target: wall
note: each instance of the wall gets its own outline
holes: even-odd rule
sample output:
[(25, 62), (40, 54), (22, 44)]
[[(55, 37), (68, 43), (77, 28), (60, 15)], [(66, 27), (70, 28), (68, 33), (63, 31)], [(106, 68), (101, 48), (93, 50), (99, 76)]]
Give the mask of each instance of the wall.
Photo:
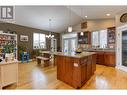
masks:
[(118, 13), (115, 17), (115, 21), (117, 28), (119, 26), (123, 26), (121, 25), (127, 24), (127, 23), (122, 23), (120, 22), (120, 18), (122, 14), (127, 13), (127, 11), (123, 11), (125, 12)]
[[(11, 31), (15, 31), (17, 35), (18, 43), (18, 45), (23, 45), (28, 47), (29, 51), (31, 56), (30, 56), (32, 59), (34, 54), (33, 53), (33, 33), (37, 32), (35, 33), (41, 33), (48, 34), (49, 31), (46, 31), (38, 29), (27, 27), (19, 25), (8, 23), (0, 23), (0, 30), (6, 31), (10, 30)], [(54, 34), (56, 39), (57, 39), (57, 47), (59, 50), (60, 46), (60, 34), (58, 33), (52, 33)], [(20, 35), (28, 35), (29, 39), (29, 41), (28, 42), (24, 42), (20, 41)], [(50, 45), (51, 41), (48, 39), (46, 39), (46, 48), (47, 46), (46, 50), (50, 50)]]
[[(115, 19), (96, 19), (94, 20), (87, 20), (87, 29), (84, 29), (84, 31), (91, 31), (89, 32), (93, 31), (105, 29), (108, 27), (112, 27), (115, 26)], [(82, 31), (81, 28), (81, 24), (76, 24), (78, 25), (73, 26), (73, 30), (74, 32), (78, 32)]]
[[(99, 30), (106, 29), (109, 27), (111, 27), (115, 26), (115, 19), (96, 19), (94, 20), (87, 20), (87, 29), (83, 30), (84, 31), (90, 31), (90, 32)], [(73, 27), (73, 32), (81, 32), (82, 31), (81, 28), (81, 23), (78, 24), (74, 26)], [(83, 48), (87, 48), (92, 46), (90, 45), (84, 44), (83, 47)], [(62, 35), (68, 33), (69, 32), (64, 32), (62, 33), (60, 34)], [(62, 48), (62, 43), (60, 45)], [(61, 37), (61, 42), (62, 40), (62, 36)]]

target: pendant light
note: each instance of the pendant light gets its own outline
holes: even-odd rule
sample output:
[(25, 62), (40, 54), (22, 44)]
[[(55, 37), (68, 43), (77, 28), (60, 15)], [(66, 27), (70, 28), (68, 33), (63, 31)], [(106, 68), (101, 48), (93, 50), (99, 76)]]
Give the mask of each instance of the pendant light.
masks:
[[(51, 31), (50, 34), (45, 36), (48, 38), (54, 38), (54, 34), (53, 36), (52, 33)], [(49, 26), (50, 32), (51, 30), (51, 19), (49, 19)]]
[(80, 35), (83, 36), (85, 34), (82, 32), (80, 32)]
[(72, 27), (70, 25), (68, 28), (68, 32), (72, 32)]
[[(83, 8), (81, 6), (81, 17), (84, 22), (83, 15)], [(81, 30), (80, 35), (83, 36), (84, 34), (83, 30), (82, 32), (82, 27)]]
[(70, 9), (69, 18), (69, 22), (70, 24), (68, 28), (68, 32), (72, 32), (71, 20), (71, 6)]

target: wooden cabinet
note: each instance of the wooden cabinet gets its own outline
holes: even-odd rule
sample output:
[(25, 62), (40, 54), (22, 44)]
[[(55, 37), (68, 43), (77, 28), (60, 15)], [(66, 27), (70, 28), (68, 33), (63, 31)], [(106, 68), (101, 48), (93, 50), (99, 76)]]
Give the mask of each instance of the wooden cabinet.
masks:
[(107, 29), (108, 33), (107, 35), (108, 43), (109, 44), (115, 44), (115, 37), (116, 39), (115, 35), (116, 31), (115, 33), (116, 30), (115, 27), (111, 27)]
[(101, 65), (104, 65), (104, 52), (97, 52), (97, 63)]
[(11, 63), (5, 64), (7, 63), (3, 64), (5, 63), (0, 64), (0, 89), (1, 89), (5, 86), (15, 83), (19, 82), (18, 81), (18, 66), (17, 62), (13, 62), (15, 63)]
[(85, 83), (87, 80), (87, 64), (88, 60), (86, 58), (83, 63), (81, 65), (81, 84)]
[(115, 53), (110, 52), (106, 52), (104, 55), (104, 59), (105, 63), (104, 61), (105, 65), (110, 66), (115, 66)]
[[(65, 62), (63, 62), (63, 64), (64, 70), (62, 72), (65, 74), (63, 75), (64, 77), (64, 81), (69, 84), (72, 84), (72, 79), (73, 75), (72, 71), (73, 73), (73, 62), (72, 64), (73, 60), (72, 60), (68, 57), (64, 57)], [(62, 60), (63, 60), (63, 59), (62, 58)], [(66, 72), (64, 72), (64, 71), (65, 71)]]
[(80, 33), (78, 33), (78, 44), (91, 44), (91, 32), (87, 31), (82, 33), (84, 34), (82, 36), (80, 31)]
[(116, 60), (115, 56), (115, 52), (105, 52), (101, 51), (103, 52), (99, 51), (101, 52), (97, 52), (97, 62), (96, 60), (97, 64), (109, 66), (115, 66), (116, 62), (115, 64), (115, 58)]
[(92, 57), (92, 76), (96, 70), (96, 62), (97, 56), (96, 55), (98, 54), (93, 54)]
[(87, 80), (91, 77), (92, 73), (92, 56), (90, 56), (88, 57), (87, 66)]
[(82, 64), (81, 69), (81, 84), (86, 82), (87, 80), (87, 72), (86, 74), (87, 70), (87, 65), (86, 64)]
[(92, 55), (91, 55), (83, 57), (84, 58), (77, 58), (66, 56), (55, 55), (54, 58), (55, 56), (55, 61), (57, 65), (57, 79), (58, 79), (74, 87), (75, 88), (80, 88), (83, 84), (87, 82), (87, 80), (89, 80), (94, 73), (96, 66), (95, 62), (91, 61), (94, 59), (97, 59), (92, 57), (97, 57)]

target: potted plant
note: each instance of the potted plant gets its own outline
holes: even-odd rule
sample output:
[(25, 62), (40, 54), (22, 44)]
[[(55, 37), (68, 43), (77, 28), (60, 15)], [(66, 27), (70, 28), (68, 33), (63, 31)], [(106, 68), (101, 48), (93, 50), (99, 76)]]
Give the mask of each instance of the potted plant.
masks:
[(19, 56), (18, 59), (21, 60), (21, 57), (22, 53), (28, 52), (27, 51), (27, 47), (24, 45), (20, 44), (19, 46), (18, 44), (18, 52)]
[(14, 51), (14, 45), (12, 45), (8, 43), (6, 45), (5, 44), (3, 48), (4, 48), (5, 57), (6, 61), (9, 59), (13, 59), (14, 57), (14, 53), (13, 55)]

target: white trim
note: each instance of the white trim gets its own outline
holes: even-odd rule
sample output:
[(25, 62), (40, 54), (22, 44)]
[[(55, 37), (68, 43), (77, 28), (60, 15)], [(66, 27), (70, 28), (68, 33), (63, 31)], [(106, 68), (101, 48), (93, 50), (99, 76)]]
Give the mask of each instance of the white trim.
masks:
[[(29, 62), (33, 61), (33, 59), (29, 59)], [(19, 62), (18, 60), (18, 63), (22, 63), (21, 59)], [(24, 62), (26, 62), (25, 60)]]
[(127, 67), (123, 66), (122, 63), (122, 31), (123, 31), (127, 30), (127, 24), (124, 25), (119, 27), (117, 27), (116, 38), (116, 64), (117, 64), (116, 68), (117, 68), (126, 72), (127, 72)]
[[(51, 51), (53, 52), (57, 52), (57, 39), (53, 38), (51, 38)], [(55, 44), (54, 42), (55, 40)]]

